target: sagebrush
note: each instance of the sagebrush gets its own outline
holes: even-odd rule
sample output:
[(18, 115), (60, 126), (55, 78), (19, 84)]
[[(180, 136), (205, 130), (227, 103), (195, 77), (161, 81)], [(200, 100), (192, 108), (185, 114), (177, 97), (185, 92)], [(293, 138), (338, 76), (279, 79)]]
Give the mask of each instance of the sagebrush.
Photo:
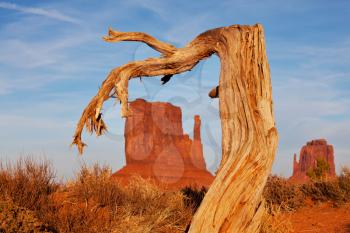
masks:
[[(11, 221), (3, 221), (0, 227), (0, 232), (60, 232), (85, 233), (104, 232), (123, 233), (184, 232), (189, 223), (193, 213), (192, 209), (186, 206), (184, 195), (180, 192), (166, 192), (161, 190), (155, 185), (145, 180), (135, 177), (128, 186), (123, 186), (111, 178), (111, 169), (107, 167), (96, 165), (92, 167), (82, 166), (75, 179), (64, 184), (55, 182), (53, 169), (48, 162), (35, 162), (30, 159), (23, 159), (14, 164), (2, 165), (0, 171), (0, 197), (2, 202), (8, 204), (1, 211), (0, 218), (6, 214), (11, 214), (20, 218), (11, 217)], [(19, 211), (19, 215), (13, 214)]]
[[(203, 188), (186, 187), (179, 191), (163, 191), (151, 182), (135, 176), (127, 186), (121, 184), (111, 178), (112, 171), (109, 167), (97, 165), (90, 167), (83, 165), (73, 179), (65, 183), (55, 181), (55, 171), (47, 160), (38, 161), (28, 158), (18, 160), (15, 164), (0, 164), (0, 232), (57, 232), (88, 233), (103, 232), (122, 233), (126, 232), (135, 233), (151, 233), (185, 232), (189, 225), (192, 217), (201, 203), (207, 190)], [(281, 233), (291, 232), (290, 222), (280, 213), (303, 207), (305, 198), (309, 198), (316, 202), (331, 201), (338, 205), (350, 200), (350, 172), (349, 168), (343, 168), (341, 175), (336, 179), (329, 181), (312, 182), (302, 185), (292, 184), (282, 177), (270, 176), (264, 190), (264, 195), (266, 202), (266, 209), (261, 230), (262, 233)]]

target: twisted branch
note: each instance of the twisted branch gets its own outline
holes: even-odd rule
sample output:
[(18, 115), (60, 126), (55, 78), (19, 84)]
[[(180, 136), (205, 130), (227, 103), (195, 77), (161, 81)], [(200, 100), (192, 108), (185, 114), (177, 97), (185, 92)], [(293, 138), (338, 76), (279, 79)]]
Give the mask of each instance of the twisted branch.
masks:
[(170, 44), (160, 41), (153, 37), (145, 33), (139, 32), (121, 32), (114, 30), (111, 28), (109, 28), (108, 34), (109, 35), (102, 38), (107, 42), (111, 42), (130, 41), (135, 41), (142, 42), (146, 44), (157, 51), (161, 53), (165, 56), (168, 56), (174, 53), (177, 49), (176, 47)]
[(141, 61), (131, 62), (112, 70), (102, 84), (98, 92), (91, 100), (84, 110), (80, 119), (77, 125), (72, 144), (77, 146), (79, 153), (83, 154), (83, 149), (86, 144), (81, 140), (81, 136), (84, 126), (90, 134), (95, 132), (98, 136), (104, 133), (107, 129), (105, 124), (102, 119), (101, 110), (104, 102), (113, 96), (120, 100), (121, 104), (121, 116), (126, 117), (131, 114), (128, 108), (128, 83), (130, 79), (143, 76), (149, 77), (152, 76), (177, 74), (186, 71), (191, 70), (200, 60), (209, 56), (216, 51), (212, 50), (215, 46), (207, 46), (213, 40), (201, 35), (196, 38), (184, 48), (177, 49), (173, 46), (160, 41), (144, 33), (132, 32), (119, 32), (109, 29), (109, 37), (104, 37), (105, 40), (110, 42), (127, 41), (138, 41), (143, 42), (165, 55), (159, 58), (151, 58)]

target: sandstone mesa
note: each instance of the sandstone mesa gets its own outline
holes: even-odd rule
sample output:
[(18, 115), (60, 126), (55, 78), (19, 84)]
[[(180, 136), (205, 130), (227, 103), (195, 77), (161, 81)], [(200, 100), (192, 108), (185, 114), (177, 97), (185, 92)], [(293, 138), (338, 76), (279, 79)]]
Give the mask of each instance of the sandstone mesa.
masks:
[(336, 175), (335, 171), (334, 154), (334, 150), (332, 145), (329, 145), (325, 139), (319, 139), (315, 140), (312, 140), (302, 147), (300, 154), (299, 162), (298, 163), (296, 154), (294, 154), (293, 169), (293, 174), (290, 178), (290, 181), (297, 183), (304, 183), (310, 180), (307, 175), (307, 171), (316, 167), (318, 157), (321, 158), (328, 163), (330, 169), (327, 175), (328, 178), (334, 178)]
[(209, 187), (215, 177), (206, 169), (206, 164), (203, 155), (203, 147), (201, 141), (201, 123), (200, 116), (196, 115), (194, 119), (193, 139), (190, 138), (188, 134), (184, 134), (182, 126), (182, 115), (181, 108), (165, 102), (148, 102), (142, 99), (137, 99), (129, 104), (133, 114), (126, 119), (124, 135), (125, 139), (125, 146), (126, 166), (113, 174), (113, 177), (125, 183), (134, 175), (138, 175), (146, 179), (150, 179), (154, 181), (158, 184), (167, 188), (176, 189), (187, 186), (205, 187)]

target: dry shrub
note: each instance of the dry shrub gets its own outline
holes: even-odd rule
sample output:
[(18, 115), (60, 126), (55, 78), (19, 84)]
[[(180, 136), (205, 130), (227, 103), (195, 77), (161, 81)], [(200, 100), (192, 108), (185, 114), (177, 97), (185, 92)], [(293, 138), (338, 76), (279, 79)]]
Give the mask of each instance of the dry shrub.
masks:
[(113, 232), (117, 233), (122, 232), (139, 233), (156, 232), (183, 232), (192, 217), (192, 211), (183, 204), (183, 197), (180, 192), (166, 192), (162, 191), (155, 185), (143, 179), (135, 177), (127, 186), (122, 186), (117, 182), (111, 178), (111, 169), (107, 167), (103, 167), (96, 165), (90, 168), (83, 166), (75, 179), (59, 192), (55, 193), (52, 198), (56, 204), (56, 208), (46, 214), (46, 222), (60, 232), (84, 232), (88, 233), (99, 232)]
[(47, 210), (50, 209), (50, 195), (58, 189), (59, 185), (54, 180), (55, 173), (54, 173), (50, 163), (46, 160), (35, 160), (30, 157), (25, 158), (21, 158), (15, 164), (7, 163), (6, 165), (0, 164), (0, 198), (2, 202), (2, 205), (0, 209), (0, 218), (5, 218), (1, 225), (2, 229), (0, 232), (56, 232), (39, 219), (46, 215)]
[(307, 196), (312, 198), (312, 200), (319, 202), (323, 202), (328, 201), (332, 202), (336, 205), (342, 204), (350, 200), (350, 169), (346, 167), (343, 167), (340, 175), (337, 179), (321, 181), (308, 183), (301, 186), (302, 192)]
[(10, 199), (17, 205), (33, 211), (40, 211), (43, 207), (48, 205), (50, 195), (57, 190), (58, 184), (54, 180), (55, 174), (50, 163), (46, 160), (36, 161), (29, 157), (27, 158), (21, 158), (14, 164), (9, 163), (5, 166), (1, 163), (0, 170), (0, 193), (1, 199)]
[(82, 166), (75, 179), (67, 183), (66, 186), (54, 194), (51, 198), (55, 208), (51, 208), (47, 213), (45, 217), (45, 222), (54, 227), (59, 232), (84, 232), (88, 233), (97, 232), (111, 232), (111, 228), (113, 224), (113, 220), (117, 215), (117, 211), (120, 205), (121, 206), (125, 196), (123, 191), (119, 184), (111, 179), (111, 168), (104, 166), (100, 166), (97, 164), (90, 168), (85, 165)]
[(29, 232), (36, 233), (44, 233), (55, 232), (50, 230), (49, 226), (43, 223), (37, 218), (33, 212), (23, 207), (19, 207), (10, 200), (0, 201), (0, 232), (5, 233), (25, 233)]
[(199, 189), (195, 187), (186, 187), (182, 189), (181, 188), (181, 192), (184, 196), (184, 202), (186, 206), (187, 207), (192, 208), (194, 214), (199, 207), (207, 191), (207, 190), (204, 186), (200, 189)]
[(70, 232), (74, 233), (119, 232), (141, 233), (154, 232), (183, 232), (189, 223), (192, 216), (192, 208), (187, 208), (184, 202), (184, 197), (181, 192), (166, 192), (161, 190), (155, 185), (140, 178), (134, 178), (128, 186), (123, 186), (111, 178), (111, 168), (96, 165), (92, 167), (82, 166), (75, 179), (65, 184), (57, 185), (53, 179), (54, 175), (48, 162), (34, 161), (30, 159), (22, 159), (14, 165), (1, 166), (0, 173), (0, 200), (13, 203), (13, 207), (0, 208), (0, 218), (10, 219), (1, 227), (0, 232)]
[(174, 232), (183, 232), (189, 223), (192, 216), (192, 210), (186, 207), (183, 200), (184, 198), (180, 192), (166, 192), (162, 191), (155, 185), (139, 177), (135, 177), (125, 189), (126, 197), (125, 203), (121, 208), (120, 215), (115, 221), (114, 233), (120, 233), (126, 232), (135, 233), (146, 233), (157, 232), (161, 233)]
[(339, 181), (339, 187), (343, 190), (345, 197), (346, 201), (349, 201), (350, 199), (350, 169), (347, 167), (343, 167), (340, 175), (338, 179)]
[[(0, 166), (0, 213), (1, 227), (0, 232), (52, 232), (93, 233), (97, 232), (130, 233), (153, 233), (184, 232), (189, 223), (195, 211), (199, 206), (206, 192), (205, 188), (200, 190), (188, 187), (178, 192), (167, 192), (160, 189), (154, 184), (139, 177), (135, 177), (127, 186), (123, 186), (111, 178), (111, 171), (110, 167), (95, 165), (91, 167), (82, 166), (76, 177), (65, 185), (54, 182), (54, 173), (48, 161), (37, 161), (29, 158), (20, 160), (13, 165)], [(350, 200), (350, 172), (349, 168), (343, 168), (341, 175), (336, 180), (330, 181), (313, 182), (303, 185), (296, 185), (289, 183), (286, 179), (275, 176), (270, 176), (264, 190), (264, 196), (268, 204), (261, 229), (261, 233), (281, 233), (291, 232), (290, 223), (280, 212), (287, 210), (292, 210), (302, 206), (305, 198), (310, 197), (315, 201), (332, 201), (338, 203)]]
[(263, 215), (261, 228), (260, 229), (260, 233), (289, 233), (293, 232), (293, 228), (289, 218), (282, 214), (282, 211), (281, 206), (279, 206), (268, 204), (265, 209), (266, 209)]
[(283, 178), (276, 176), (270, 176), (264, 190), (264, 197), (268, 203), (274, 206), (278, 206), (283, 210), (293, 210), (303, 206), (306, 199), (310, 199), (314, 202), (331, 202), (336, 206), (344, 203), (350, 201), (350, 169), (346, 167), (343, 167), (340, 176), (334, 179), (326, 180), (313, 180), (308, 183), (300, 185), (294, 184)]
[(263, 195), (266, 201), (269, 205), (267, 206), (278, 206), (282, 210), (293, 210), (303, 206), (304, 202), (304, 194), (300, 190), (298, 186), (289, 182), (284, 178), (276, 176), (269, 176), (266, 185), (264, 189)]
[(67, 188), (69, 191), (69, 198), (74, 200), (74, 202), (85, 203), (86, 206), (92, 204), (98, 207), (108, 207), (112, 211), (116, 210), (116, 206), (121, 205), (122, 202), (125, 195), (123, 192), (122, 187), (114, 180), (110, 179), (112, 172), (109, 166), (100, 166), (99, 164), (95, 164), (90, 168), (85, 165), (82, 166), (75, 180), (68, 185)]
[(301, 186), (301, 190), (306, 196), (311, 198), (314, 201), (319, 202), (323, 202), (330, 201), (336, 204), (340, 204), (344, 202), (345, 198), (343, 190), (341, 189), (337, 180), (333, 180), (335, 181), (325, 181), (313, 182), (305, 184)]

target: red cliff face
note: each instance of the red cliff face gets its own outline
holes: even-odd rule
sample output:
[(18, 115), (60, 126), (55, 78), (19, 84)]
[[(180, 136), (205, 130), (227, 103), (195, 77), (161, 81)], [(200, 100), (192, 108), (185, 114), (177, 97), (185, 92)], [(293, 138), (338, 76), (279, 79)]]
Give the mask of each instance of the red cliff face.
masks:
[(113, 176), (124, 182), (128, 180), (132, 175), (139, 175), (144, 178), (153, 180), (163, 186), (170, 188), (180, 188), (188, 185), (197, 186), (209, 186), (214, 178), (207, 170), (203, 154), (203, 148), (201, 143), (200, 130), (201, 121), (199, 116), (195, 116), (193, 140), (189, 139), (189, 135), (183, 133), (182, 122), (182, 113), (180, 108), (169, 103), (157, 102), (147, 102), (142, 99), (138, 99), (130, 103), (130, 107), (133, 112), (132, 116), (126, 119), (124, 136), (125, 138), (125, 145), (126, 165), (120, 170), (116, 172)]
[(322, 158), (328, 163), (330, 167), (329, 171), (327, 175), (328, 178), (332, 178), (336, 176), (335, 172), (334, 155), (334, 150), (332, 145), (328, 145), (326, 139), (319, 139), (317, 140), (313, 140), (309, 142), (303, 146), (300, 152), (300, 157), (299, 162), (297, 161), (296, 154), (294, 154), (293, 169), (293, 174), (290, 180), (297, 183), (303, 183), (307, 182), (310, 178), (306, 174), (308, 170), (316, 167), (318, 158)]

